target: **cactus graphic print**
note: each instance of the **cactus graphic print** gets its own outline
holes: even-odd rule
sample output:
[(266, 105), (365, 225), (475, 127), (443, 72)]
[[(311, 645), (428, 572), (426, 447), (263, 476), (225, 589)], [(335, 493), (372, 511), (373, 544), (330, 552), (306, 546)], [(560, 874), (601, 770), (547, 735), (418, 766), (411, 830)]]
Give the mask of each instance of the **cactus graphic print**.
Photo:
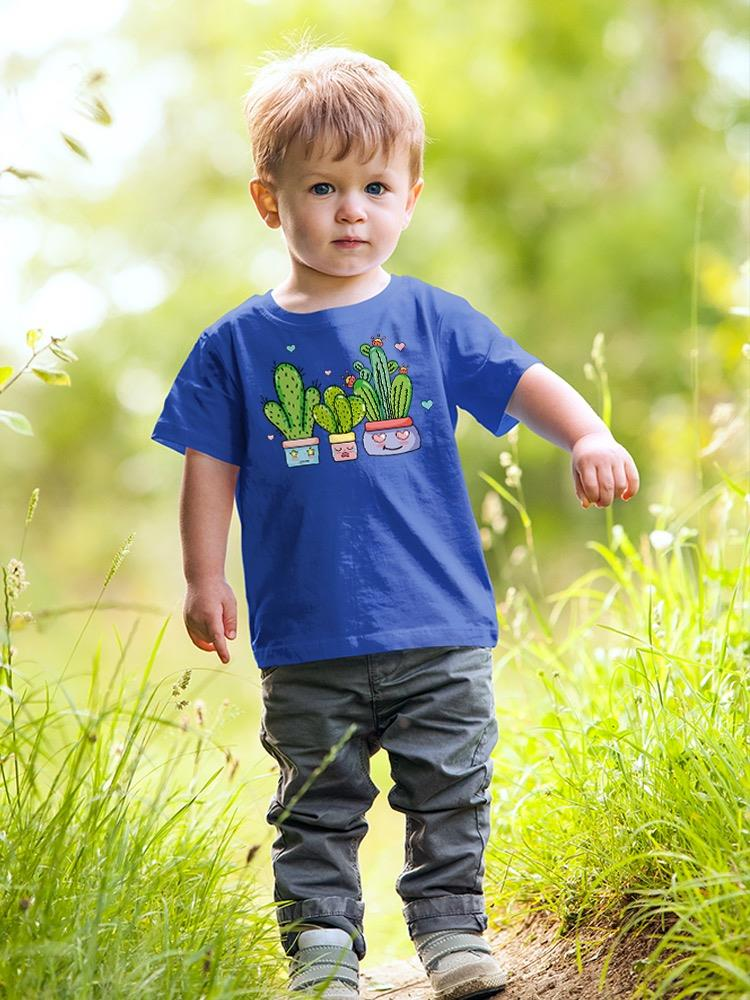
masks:
[[(360, 352), (371, 361), (368, 369), (359, 360), (353, 363), (359, 378), (346, 371), (342, 380), (352, 391), (348, 396), (340, 385), (331, 384), (324, 390), (322, 403), (318, 384), (304, 387), (302, 372), (292, 363), (284, 362), (274, 365), (274, 382), (278, 399), (265, 401), (262, 407), (268, 420), (282, 432), (287, 464), (292, 467), (319, 463), (319, 438), (312, 435), (315, 422), (329, 435), (333, 461), (350, 461), (357, 458), (357, 443), (353, 428), (366, 416), (370, 419), (364, 425), (363, 445), (369, 455), (393, 456), (413, 451), (420, 447), (420, 436), (409, 414), (412, 398), (412, 383), (406, 366), (386, 357), (381, 336), (373, 336), (370, 344), (360, 344)], [(406, 345), (402, 342), (398, 345), (402, 351)]]
[(494, 646), (498, 636), (494, 596), (455, 441), (458, 407), (473, 415), (490, 433), (500, 437), (518, 422), (505, 409), (524, 370), (540, 361), (463, 298), (414, 277), (394, 275), (379, 294), (355, 304), (298, 314), (278, 306), (271, 291), (254, 295), (204, 329), (178, 371), (150, 437), (183, 455), (188, 447), (239, 468), (235, 496), (242, 534), (242, 557), (252, 650), (258, 667), (339, 658), (419, 646), (469, 645)]

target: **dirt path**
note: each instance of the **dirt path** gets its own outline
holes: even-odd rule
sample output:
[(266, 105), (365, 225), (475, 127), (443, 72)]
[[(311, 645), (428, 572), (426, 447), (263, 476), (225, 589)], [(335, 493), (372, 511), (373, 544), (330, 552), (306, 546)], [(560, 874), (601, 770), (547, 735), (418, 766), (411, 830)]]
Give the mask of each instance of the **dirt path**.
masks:
[[(518, 929), (491, 930), (484, 933), (498, 959), (508, 971), (508, 987), (496, 995), (503, 1000), (627, 1000), (632, 994), (636, 980), (632, 965), (649, 952), (648, 940), (641, 938), (625, 941), (615, 952), (609, 964), (605, 986), (599, 992), (599, 976), (614, 939), (612, 931), (607, 929), (597, 934), (588, 932), (581, 948), (581, 971), (578, 967), (574, 935), (555, 940), (556, 925), (552, 921), (537, 915), (524, 921)], [(361, 970), (361, 992), (366, 1000), (385, 998), (389, 1000), (430, 1000), (434, 996), (417, 955), (410, 959), (381, 966), (369, 971)]]

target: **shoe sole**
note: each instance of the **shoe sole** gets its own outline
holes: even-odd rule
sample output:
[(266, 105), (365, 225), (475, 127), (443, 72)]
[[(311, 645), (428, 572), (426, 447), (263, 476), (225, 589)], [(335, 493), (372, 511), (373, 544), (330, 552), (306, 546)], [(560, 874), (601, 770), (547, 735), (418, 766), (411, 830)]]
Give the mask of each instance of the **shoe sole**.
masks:
[[(338, 991), (334, 992), (326, 992), (323, 994), (324, 1000), (358, 1000), (363, 995), (359, 992), (347, 991)], [(298, 994), (301, 1000), (313, 1000), (316, 996), (312, 989), (308, 988), (304, 990), (290, 990), (290, 992)]]
[(482, 998), (489, 998), (507, 987), (507, 978), (503, 973), (492, 976), (485, 975), (453, 986), (445, 990), (435, 993), (436, 1000), (482, 1000)]

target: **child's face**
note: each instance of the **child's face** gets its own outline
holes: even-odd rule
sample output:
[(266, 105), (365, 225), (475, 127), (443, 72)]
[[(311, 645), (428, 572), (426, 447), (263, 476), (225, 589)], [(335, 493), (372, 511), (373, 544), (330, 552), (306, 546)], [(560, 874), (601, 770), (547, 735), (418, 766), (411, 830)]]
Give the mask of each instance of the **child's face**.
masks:
[[(424, 183), (422, 179), (410, 186), (407, 148), (403, 142), (394, 147), (390, 163), (380, 151), (367, 163), (361, 163), (353, 148), (344, 160), (335, 161), (317, 145), (309, 159), (302, 155), (299, 140), (295, 139), (288, 149), (278, 181), (269, 187), (255, 177), (248, 186), (261, 216), (270, 228), (282, 228), (292, 260), (330, 276), (350, 277), (372, 270), (388, 259), (396, 247), (401, 233), (407, 226)], [(352, 235), (363, 241), (352, 245), (340, 241)]]

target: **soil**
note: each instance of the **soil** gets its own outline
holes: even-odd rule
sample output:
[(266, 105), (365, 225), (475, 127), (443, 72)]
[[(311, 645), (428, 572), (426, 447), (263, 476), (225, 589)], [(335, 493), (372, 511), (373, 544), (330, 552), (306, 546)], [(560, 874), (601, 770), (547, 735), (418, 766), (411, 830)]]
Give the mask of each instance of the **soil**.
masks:
[[(490, 929), (484, 935), (492, 947), (493, 953), (508, 972), (508, 986), (495, 995), (502, 1000), (630, 1000), (638, 980), (634, 966), (645, 958), (654, 945), (653, 936), (641, 935), (623, 939), (615, 948), (607, 968), (605, 983), (600, 987), (601, 971), (616, 940), (616, 931), (611, 928), (579, 932), (577, 948), (575, 933), (557, 937), (558, 924), (548, 916), (534, 914), (512, 928)], [(360, 989), (364, 1000), (430, 1000), (434, 995), (420, 962), (416, 955), (407, 960), (388, 964), (360, 973)], [(576, 951), (580, 952), (580, 970)]]

